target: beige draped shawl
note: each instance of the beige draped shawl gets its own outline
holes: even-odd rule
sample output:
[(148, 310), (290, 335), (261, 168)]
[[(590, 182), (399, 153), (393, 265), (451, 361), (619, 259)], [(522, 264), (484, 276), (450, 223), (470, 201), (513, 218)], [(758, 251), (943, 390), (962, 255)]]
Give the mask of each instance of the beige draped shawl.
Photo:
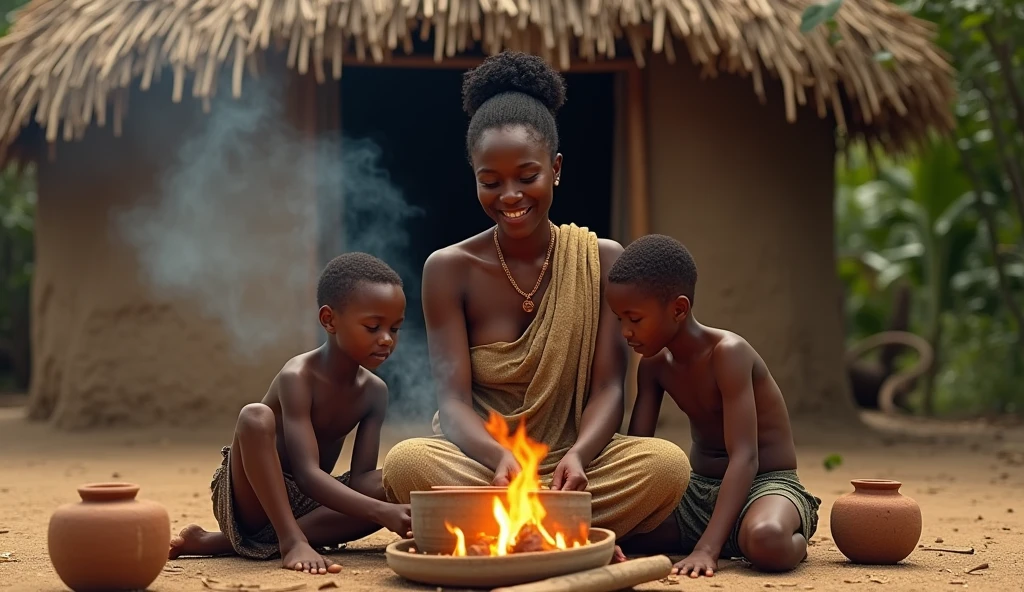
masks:
[[(597, 236), (588, 230), (571, 224), (557, 228), (550, 283), (525, 334), (516, 340), (471, 347), (473, 408), (485, 421), (492, 410), (504, 417), (513, 430), (524, 417), (530, 438), (547, 444), (550, 452), (539, 468), (542, 483), (548, 484), (559, 461), (576, 440), (588, 395), (600, 313), (601, 271)], [(681, 498), (689, 479), (689, 463), (679, 447), (662, 439), (616, 436), (586, 468), (593, 503), (593, 525), (613, 529), (619, 537), (631, 531), (648, 532), (668, 516)], [(387, 499), (408, 504), (411, 491), (428, 490), (435, 485), (488, 485), (494, 472), (471, 459), (442, 435), (436, 413), (433, 422), (435, 437), (410, 439), (396, 445), (384, 460), (383, 477)]]
[(525, 417), (528, 436), (549, 446), (549, 456), (541, 468), (541, 472), (549, 472), (577, 438), (581, 418), (588, 392), (600, 310), (600, 290), (601, 272), (597, 237), (585, 228), (571, 224), (558, 227), (552, 260), (550, 283), (536, 310), (536, 316), (522, 336), (514, 342), (499, 342), (470, 348), (474, 408), (485, 421), (492, 410), (504, 417), (513, 430)]

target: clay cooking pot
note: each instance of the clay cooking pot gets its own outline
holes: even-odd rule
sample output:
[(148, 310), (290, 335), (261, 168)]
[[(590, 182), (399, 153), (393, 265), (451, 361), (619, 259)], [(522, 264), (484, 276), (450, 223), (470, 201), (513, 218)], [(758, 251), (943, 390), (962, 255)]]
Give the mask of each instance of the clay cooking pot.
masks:
[[(430, 491), (417, 491), (411, 493), (412, 527), (416, 546), (420, 553), (437, 554), (451, 554), (458, 539), (446, 529), (445, 520), (464, 531), (468, 544), (481, 532), (495, 537), (498, 533), (498, 525), (493, 514), (493, 500), (496, 495), (507, 505), (507, 487), (482, 486), (478, 487), (435, 487)], [(578, 540), (587, 541), (591, 523), (591, 492), (543, 490), (536, 492), (547, 513), (541, 524), (551, 533), (560, 531)]]
[(870, 479), (851, 480), (855, 490), (839, 498), (832, 507), (830, 521), (832, 537), (838, 549), (854, 563), (867, 564), (895, 564), (909, 556), (918, 544), (922, 530), (922, 515), (919, 505), (915, 500), (900, 493), (901, 483), (897, 481)]
[[(438, 586), (491, 589), (522, 584), (599, 568), (609, 564), (614, 552), (615, 535), (612, 531), (594, 527), (590, 532), (590, 544), (555, 552), (547, 551), (516, 553), (498, 557), (482, 556), (454, 557), (414, 553), (410, 550), (416, 543), (410, 540), (397, 541), (387, 546), (385, 553), (388, 566), (399, 575), (413, 582)], [(610, 574), (592, 574), (594, 581), (585, 582), (581, 580), (572, 583), (570, 588), (563, 585), (559, 590), (581, 590), (586, 583), (591, 584), (586, 590), (609, 590), (620, 588), (610, 584)], [(543, 588), (552, 591), (555, 587)], [(664, 574), (669, 571), (666, 565)]]
[(161, 572), (166, 562), (170, 541), (170, 519), (164, 507), (155, 502), (135, 499), (140, 486), (128, 483), (97, 483), (80, 486), (77, 491), (83, 501), (61, 506), (51, 515), (48, 532), (48, 551), (55, 570), (62, 581), (75, 592), (107, 590), (137, 590), (147, 588)]

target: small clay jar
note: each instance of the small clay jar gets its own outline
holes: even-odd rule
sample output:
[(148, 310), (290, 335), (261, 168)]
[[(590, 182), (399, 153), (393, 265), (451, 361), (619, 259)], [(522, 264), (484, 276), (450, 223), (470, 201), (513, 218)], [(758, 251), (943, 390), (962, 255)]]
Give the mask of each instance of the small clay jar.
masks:
[(900, 493), (901, 482), (891, 480), (859, 479), (851, 481), (854, 491), (838, 498), (831, 509), (830, 524), (832, 537), (839, 550), (854, 563), (865, 564), (895, 564), (909, 556), (918, 544), (922, 530), (922, 515), (919, 505), (915, 500)]
[(127, 483), (97, 483), (84, 485), (77, 488), (82, 502), (62, 505), (51, 515), (48, 532), (48, 549), (52, 564), (61, 580), (75, 592), (135, 590), (145, 589), (158, 577), (167, 561), (170, 541), (170, 519), (164, 507), (155, 502), (135, 499), (140, 486)]

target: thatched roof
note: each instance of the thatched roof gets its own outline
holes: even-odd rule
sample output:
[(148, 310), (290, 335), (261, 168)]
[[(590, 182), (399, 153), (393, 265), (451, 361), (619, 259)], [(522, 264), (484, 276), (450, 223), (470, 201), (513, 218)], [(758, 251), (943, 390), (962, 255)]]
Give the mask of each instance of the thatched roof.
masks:
[[(319, 81), (340, 77), (343, 59), (385, 60), (394, 51), (410, 51), (414, 38), (433, 39), (437, 60), (477, 47), (490, 54), (510, 47), (542, 54), (565, 69), (573, 57), (590, 60), (616, 56), (616, 40), (626, 40), (634, 58), (643, 63), (645, 51), (664, 52), (671, 60), (684, 51), (709, 72), (728, 71), (751, 76), (755, 91), (764, 99), (766, 75), (781, 79), (788, 118), (795, 120), (798, 105), (810, 103), (821, 117), (833, 113), (841, 129), (898, 148), (924, 135), (929, 128), (949, 129), (954, 92), (949, 64), (932, 44), (933, 30), (886, 0), (846, 0), (836, 17), (842, 41), (833, 47), (824, 25), (805, 35), (799, 31), (801, 13), (814, 0), (33, 0), (19, 14), (9, 34), (0, 40), (0, 149), (12, 142), (33, 117), (46, 130), (47, 140), (78, 138), (91, 123), (106, 124), (111, 106), (115, 132), (124, 114), (126, 90), (135, 84), (146, 90), (162, 70), (173, 74), (173, 101), (181, 101), (185, 94), (208, 100), (221, 73), (232, 78), (233, 94), (240, 95), (245, 72), (273, 42), (287, 48), (288, 66), (313, 73)], [(882, 51), (893, 56), (885, 63), (874, 58)]]

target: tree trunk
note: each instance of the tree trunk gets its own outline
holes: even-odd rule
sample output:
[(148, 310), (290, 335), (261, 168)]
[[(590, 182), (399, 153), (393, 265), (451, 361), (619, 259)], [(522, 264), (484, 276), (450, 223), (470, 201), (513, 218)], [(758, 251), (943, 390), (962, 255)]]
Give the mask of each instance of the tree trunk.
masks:
[(982, 216), (988, 244), (994, 267), (996, 271), (999, 289), (1004, 303), (1014, 320), (1016, 325), (1018, 346), (1024, 351), (1024, 314), (1014, 295), (1006, 277), (1003, 259), (999, 250), (997, 219), (991, 207), (985, 200), (985, 192), (984, 187), (968, 151), (959, 147), (962, 166), (972, 186), (977, 202), (976, 206)]
[[(893, 290), (893, 299), (891, 315), (887, 325), (887, 331), (909, 331), (910, 317), (910, 309), (912, 292), (909, 283), (902, 280)], [(894, 373), (894, 366), (896, 359), (906, 348), (897, 342), (883, 346), (879, 354), (879, 362), (884, 372), (884, 378), (887, 378)]]
[(928, 336), (928, 341), (932, 348), (934, 356), (933, 362), (925, 374), (924, 378), (923, 397), (923, 409), (925, 414), (929, 416), (934, 415), (935, 381), (942, 362), (941, 360), (942, 352), (941, 346), (942, 330), (941, 315), (937, 318), (933, 318), (934, 325)]
[[(1009, 97), (1014, 108), (1019, 133), (1024, 134), (1024, 102), (1014, 76), (1014, 72), (1012, 52), (1012, 46), (1008, 43), (997, 38), (991, 23), (985, 23), (982, 27), (983, 32), (990, 45), (1000, 67), (1000, 72)], [(1017, 15), (1012, 15), (1012, 19), (1017, 20)]]
[(948, 288), (948, 280), (946, 276), (946, 262), (949, 255), (947, 241), (937, 239), (932, 227), (923, 228), (926, 242), (925, 250), (927, 259), (927, 283), (930, 302), (927, 338), (933, 352), (933, 362), (924, 377), (923, 404), (925, 414), (931, 416), (934, 412), (934, 398), (935, 380), (942, 363), (941, 339), (942, 335), (942, 316)]
[(16, 291), (13, 295), (12, 309), (11, 365), (16, 389), (23, 391), (30, 387), (31, 369), (30, 323), (30, 293), (27, 287)]
[(973, 84), (982, 97), (989, 113), (989, 119), (996, 143), (997, 151), (1003, 164), (1004, 170), (1010, 183), (1012, 193), (1016, 198), (1020, 220), (1024, 225), (1024, 174), (1018, 161), (1015, 157), (1014, 143), (1005, 134), (1002, 122), (1002, 116), (987, 84), (981, 78), (974, 78)]

